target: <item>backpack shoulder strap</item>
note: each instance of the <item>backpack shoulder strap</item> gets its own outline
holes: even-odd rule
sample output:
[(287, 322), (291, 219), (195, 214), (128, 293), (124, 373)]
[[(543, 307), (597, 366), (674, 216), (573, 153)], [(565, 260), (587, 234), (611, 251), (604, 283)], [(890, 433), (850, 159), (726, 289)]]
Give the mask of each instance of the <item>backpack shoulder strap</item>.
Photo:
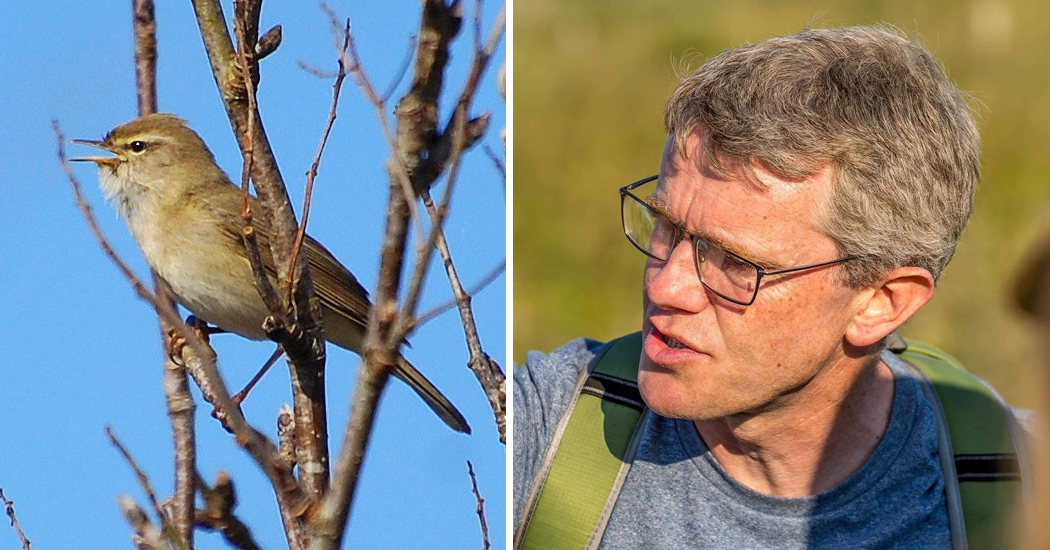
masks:
[(945, 478), (945, 488), (954, 549), (1013, 548), (1018, 542), (1015, 512), (1023, 497), (1021, 472), (1025, 456), (1023, 434), (1011, 410), (997, 393), (983, 380), (965, 370), (958, 361), (943, 351), (924, 343), (904, 340), (899, 338), (889, 347), (916, 370), (924, 391), (938, 418), (939, 454)]
[(613, 505), (632, 462), (641, 430), (636, 430), (646, 410), (637, 387), (637, 371), (641, 348), (641, 333), (635, 333), (611, 341), (602, 348), (580, 378), (576, 395), (560, 422), (534, 485), (521, 522), (515, 533), (514, 548), (526, 550), (540, 549), (551, 550), (597, 548)]

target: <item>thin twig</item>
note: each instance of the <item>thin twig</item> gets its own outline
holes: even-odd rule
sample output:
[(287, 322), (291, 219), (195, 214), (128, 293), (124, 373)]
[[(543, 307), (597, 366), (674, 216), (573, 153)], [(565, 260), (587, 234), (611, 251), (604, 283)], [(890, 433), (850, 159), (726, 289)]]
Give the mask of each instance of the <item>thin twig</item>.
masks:
[(234, 18), (234, 27), (238, 45), (237, 51), (242, 82), (246, 92), (248, 108), (247, 113), (246, 136), (242, 150), (242, 168), (240, 184), (243, 204), (241, 217), (244, 223), (242, 231), (242, 239), (245, 245), (256, 288), (273, 318), (280, 320), (283, 325), (289, 324), (285, 312), (267, 274), (252, 221), (253, 217), (250, 199), (249, 183), (254, 159), (254, 149), (257, 106), (255, 88), (252, 79), (248, 54), (246, 23), (239, 17)]
[(473, 30), (474, 50), (477, 51), (482, 50), (483, 47), (481, 42), (482, 30), (482, 10), (483, 4), (482, 0), (475, 0), (475, 5), (473, 23)]
[[(238, 59), (219, 0), (191, 0), (214, 77), (235, 136), (242, 151), (246, 147), (249, 106)], [(286, 271), (297, 225), (290, 199), (257, 109), (252, 112), (256, 122), (251, 144), (253, 156), (251, 172), (258, 198), (270, 223), (269, 245), (279, 281), (289, 280)], [(295, 302), (289, 305), (297, 326), (288, 326), (286, 334), (301, 337), (281, 342), (295, 370), (301, 368), (313, 371), (302, 376), (310, 382), (301, 382), (310, 386), (315, 371), (323, 371), (325, 349), (319, 328), (320, 306), (313, 297), (313, 288), (307, 267), (300, 261), (294, 267), (297, 273), (292, 278), (296, 283)], [(253, 50), (256, 43), (254, 34), (258, 29), (258, 0), (240, 0), (235, 5), (235, 17), (248, 19), (243, 25), (246, 45)], [(311, 392), (304, 388), (308, 403), (296, 402), (297, 412), (304, 403), (315, 414), (323, 401), (323, 390)], [(251, 55), (253, 86), (258, 75), (256, 60)]]
[(331, 79), (337, 76), (337, 72), (327, 72), (304, 61), (301, 60), (296, 63), (303, 70), (323, 79)]
[(408, 40), (408, 47), (406, 55), (398, 72), (381, 97), (383, 103), (388, 102), (407, 72), (407, 70), (411, 63), (416, 46), (417, 38), (411, 35)]
[(482, 546), (483, 550), (489, 550), (490, 546), (488, 530), (485, 513), (484, 504), (484, 500), (479, 490), (475, 473), (472, 464), (469, 460), (467, 462), (469, 475), (471, 480), (473, 493), (477, 502), (476, 512), (479, 518), (482, 536)]
[(499, 171), (502, 177), (501, 183), (505, 194), (506, 190), (506, 167), (504, 162), (490, 146), (486, 145), (482, 148), (492, 161), (497, 170)]
[[(464, 289), (456, 271), (444, 234), (439, 224), (435, 233), (437, 238), (436, 246), (442, 258), (451, 287), (456, 298), (467, 343), (471, 356), (468, 366), (475, 375), (487, 397), (494, 415), (501, 443), (506, 443), (507, 411), (506, 407), (505, 374), (500, 367), (482, 348), (471, 306), (471, 296)], [(435, 208), (428, 193), (424, 195), (424, 201), (432, 217), (436, 217), (440, 211), (447, 209), (449, 196), (447, 190), (440, 209)], [(461, 154), (454, 146), (452, 167), (450, 169), (448, 187), (454, 181)]]
[(167, 521), (166, 515), (163, 509), (148, 477), (128, 450), (117, 437), (111, 427), (107, 426), (105, 430), (107, 435), (111, 442), (121, 454), (125, 460), (132, 469), (150, 502), (154, 508), (154, 511), (162, 520)]
[(388, 380), (395, 358), (393, 350), (383, 344), (397, 310), (396, 300), (407, 235), (407, 208), (402, 194), (398, 192), (396, 183), (392, 181), (390, 186), (386, 228), (381, 251), (380, 272), (375, 301), (370, 311), (369, 320), (363, 343), (363, 365), (359, 372), (353, 395), (351, 410), (340, 451), (333, 469), (333, 481), (316, 514), (306, 526), (311, 537), (311, 550), (333, 550), (341, 547), (353, 502), (367, 445), (372, 433), (379, 400)]
[(12, 526), (20, 539), (23, 550), (31, 550), (31, 543), (25, 534), (16, 515), (13, 501), (7, 499), (3, 492), (3, 488), (0, 488), (0, 500), (4, 505)]
[(161, 522), (162, 529), (177, 548), (184, 549), (189, 547), (171, 523), (169, 515), (159, 501), (157, 496), (148, 477), (128, 450), (117, 437), (111, 427), (107, 425), (106, 433), (113, 445), (117, 448), (133, 471), (154, 509), (155, 513)]
[[(458, 305), (458, 301), (455, 297), (442, 303), (419, 315), (413, 325), (411, 330), (415, 330), (419, 327), (452, 308)], [(506, 271), (506, 260), (502, 260), (498, 265), (491, 270), (480, 280), (467, 290), (467, 294), (474, 296), (493, 282)]]
[[(357, 50), (355, 41), (352, 33), (346, 32), (348, 48), (340, 53), (344, 60), (344, 65), (364, 92), (366, 96), (376, 109), (384, 136), (393, 150), (397, 151), (397, 144), (386, 114), (387, 109), (386, 104), (376, 90), (365, 71)], [(409, 174), (405, 169), (400, 157), (396, 154), (397, 160), (394, 164), (394, 171), (400, 190), (403, 194), (412, 218), (416, 224), (417, 234), (422, 235), (422, 227)], [(342, 37), (344, 27), (340, 24), (334, 11), (327, 4), (322, 4), (322, 8), (328, 15), (333, 35)]]
[[(347, 73), (345, 63), (345, 53), (348, 47), (350, 32), (350, 21), (346, 20), (345, 37), (338, 61), (338, 71), (333, 85), (332, 98), (328, 115), (314, 158), (306, 174), (306, 179), (302, 217), (294, 242), (288, 271), (289, 275), (294, 272), (292, 268), (297, 260), (306, 234), (306, 230), (310, 212), (313, 189), (324, 149), (337, 116), (337, 108), (343, 82)], [(288, 279), (287, 283), (289, 291), (288, 302), (292, 301), (291, 291), (292, 287), (292, 281)]]
[[(411, 328), (411, 320), (421, 293), (422, 283), (434, 247), (440, 251), (458, 305), (471, 358), (468, 364), (477, 378), (490, 402), (502, 442), (506, 442), (506, 421), (505, 376), (498, 364), (485, 353), (481, 345), (470, 304), (470, 295), (465, 292), (459, 279), (442, 229), (443, 221), (448, 210), (452, 189), (456, 181), (462, 154), (478, 137), (476, 126), (485, 124), (486, 118), (468, 122), (470, 104), (476, 92), (481, 76), (502, 36), (505, 25), (505, 11), (501, 9), (494, 27), (484, 48), (476, 50), (470, 72), (448, 126), (438, 140), (439, 147), (428, 156), (429, 165), (424, 165), (418, 177), (435, 177), (448, 166), (446, 185), (440, 207), (435, 207), (429, 193), (429, 182), (416, 182), (417, 190), (421, 184), (425, 184), (420, 191), (431, 219), (432, 229), (426, 246), (419, 249), (404, 305), (396, 327), (389, 335), (388, 346), (400, 342)], [(415, 143), (411, 138), (405, 143)]]

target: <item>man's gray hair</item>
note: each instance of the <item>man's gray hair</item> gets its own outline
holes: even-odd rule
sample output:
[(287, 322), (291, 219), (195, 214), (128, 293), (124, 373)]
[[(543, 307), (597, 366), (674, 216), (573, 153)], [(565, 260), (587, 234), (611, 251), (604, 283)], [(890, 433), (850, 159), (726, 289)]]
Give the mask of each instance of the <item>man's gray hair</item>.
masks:
[(700, 129), (702, 152), (718, 170), (725, 171), (727, 162), (753, 176), (756, 166), (790, 178), (802, 178), (831, 163), (834, 182), (829, 204), (824, 205), (823, 231), (836, 241), (843, 255), (856, 255), (860, 259), (845, 264), (844, 282), (853, 287), (870, 283), (891, 268), (919, 265), (938, 278), (952, 257), (970, 215), (979, 173), (980, 142), (967, 97), (948, 79), (942, 67), (923, 46), (888, 26), (809, 30), (722, 52), (682, 81), (665, 107), (665, 125), (684, 155), (685, 137)]

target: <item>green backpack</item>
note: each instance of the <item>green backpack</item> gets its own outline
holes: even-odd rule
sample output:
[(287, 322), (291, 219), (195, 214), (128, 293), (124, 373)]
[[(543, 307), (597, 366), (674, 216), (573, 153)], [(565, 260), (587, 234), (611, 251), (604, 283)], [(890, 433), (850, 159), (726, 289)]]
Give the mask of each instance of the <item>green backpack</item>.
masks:
[[(523, 519), (515, 533), (514, 548), (524, 550), (597, 549), (617, 497), (630, 468), (642, 431), (636, 429), (646, 415), (653, 414), (645, 407), (637, 387), (637, 370), (641, 349), (641, 333), (633, 333), (610, 342), (601, 348), (578, 382), (575, 397), (558, 426), (525, 508)], [(1008, 406), (986, 382), (964, 370), (954, 358), (932, 346), (903, 339), (893, 333), (888, 347), (916, 371), (926, 396), (938, 416), (939, 452), (944, 477), (953, 549), (1013, 548), (1019, 541), (1012, 512), (1022, 497), (1022, 469), (1028, 471), (1023, 450), (1023, 433)]]

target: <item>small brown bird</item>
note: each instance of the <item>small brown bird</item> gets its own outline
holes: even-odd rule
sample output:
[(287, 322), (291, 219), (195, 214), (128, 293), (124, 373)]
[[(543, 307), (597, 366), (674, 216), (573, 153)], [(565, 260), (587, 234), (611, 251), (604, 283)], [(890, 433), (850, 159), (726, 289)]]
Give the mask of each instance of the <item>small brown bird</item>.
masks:
[[(256, 341), (267, 338), (261, 326), (269, 312), (255, 288), (251, 268), (241, 236), (243, 196), (218, 165), (204, 141), (180, 118), (170, 114), (152, 114), (138, 118), (112, 129), (101, 141), (75, 140), (112, 152), (115, 156), (82, 157), (71, 160), (95, 162), (99, 168), (100, 184), (107, 198), (115, 201), (151, 267), (169, 284), (177, 301), (199, 318), (222, 329)], [(306, 235), (302, 250), (308, 263), (323, 316), (326, 340), (340, 347), (359, 352), (371, 305), (368, 294), (351, 272), (317, 241)], [(408, 384), (444, 422), (459, 432), (471, 432), (463, 416), (441, 392), (401, 355), (392, 374)], [(271, 274), (276, 273), (267, 238), (271, 231), (262, 215), (252, 218), (264, 263)], [(258, 199), (249, 197), (253, 213), (263, 211)]]

